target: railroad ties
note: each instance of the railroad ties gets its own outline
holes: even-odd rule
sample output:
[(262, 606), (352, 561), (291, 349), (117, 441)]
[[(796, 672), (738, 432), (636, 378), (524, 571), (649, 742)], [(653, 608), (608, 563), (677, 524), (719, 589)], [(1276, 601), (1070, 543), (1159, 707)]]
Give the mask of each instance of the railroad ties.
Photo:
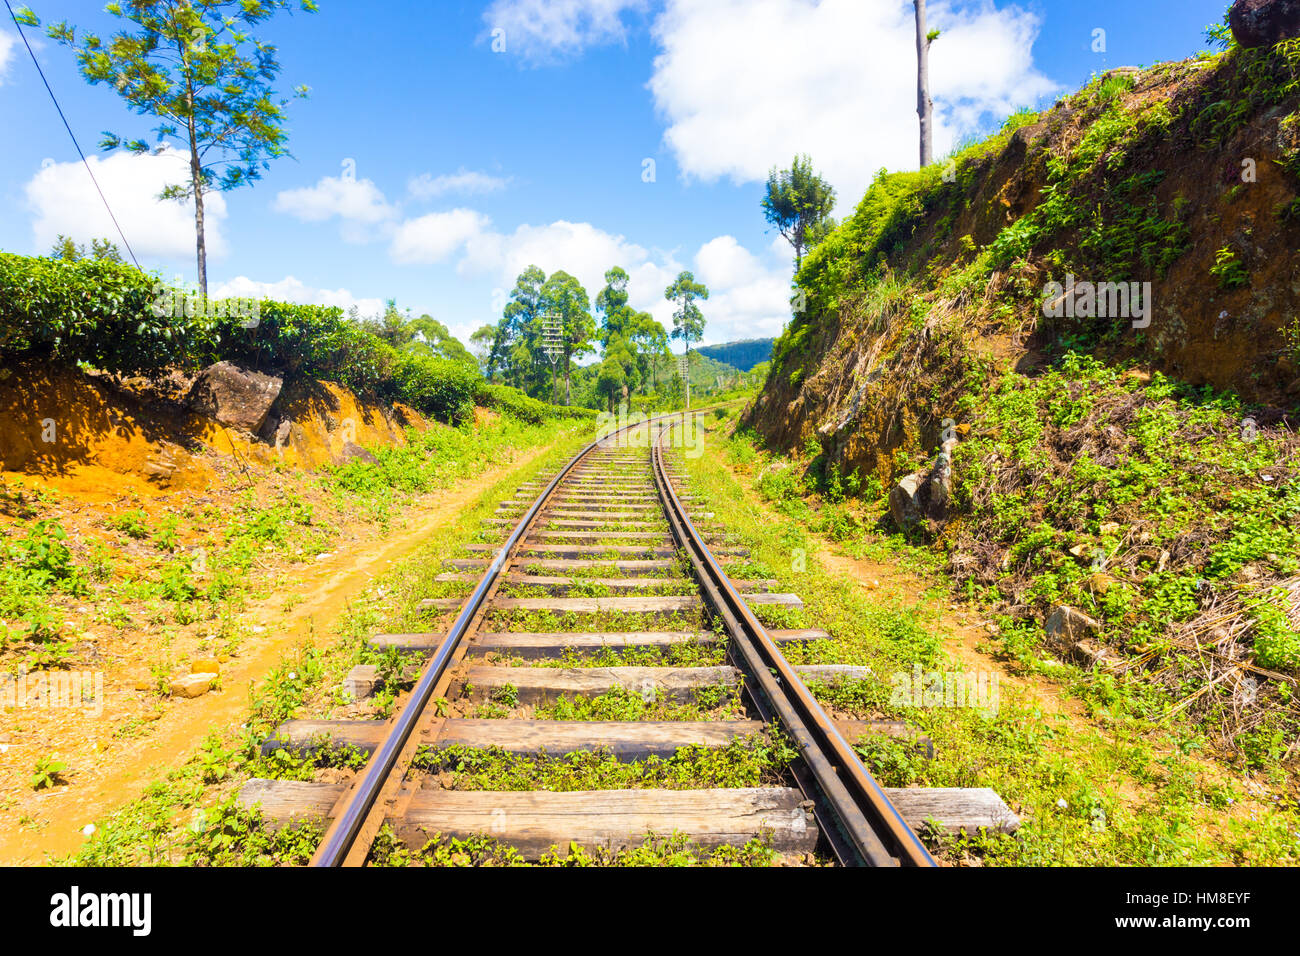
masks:
[[(445, 650), (450, 655), (429, 696), (408, 741), (391, 742), (398, 716), (390, 720), (294, 720), (281, 725), (263, 749), (350, 747), (372, 756), (370, 774), (384, 771), (382, 792), (348, 841), (348, 863), (362, 863), (380, 825), (415, 852), (432, 840), (490, 835), (530, 859), (575, 845), (594, 852), (637, 848), (650, 836), (682, 835), (702, 851), (760, 840), (786, 857), (805, 858), (826, 845), (813, 803), (786, 772), (743, 786), (694, 789), (485, 790), (455, 788), (442, 757), (450, 747), (526, 757), (562, 757), (592, 752), (619, 762), (670, 760), (685, 748), (722, 748), (769, 740), (771, 731), (745, 693), (745, 680), (670, 528), (648, 448), (612, 443), (595, 445), (573, 465), (538, 508), (454, 649), (444, 637), (512, 531), (546, 489), (547, 481), (526, 482), (488, 523), (497, 540), (470, 544), (448, 561), (436, 580), (463, 595), (425, 601), (430, 627), (423, 632), (374, 635), (369, 641), (379, 649), (397, 648), (415, 663)], [(917, 830), (936, 822), (947, 830), (1013, 830), (1019, 822), (992, 790), (885, 789), (906, 824)], [(309, 819), (346, 818), (365, 782), (312, 782), (253, 779), (240, 790), (240, 800), (273, 826)], [(800, 608), (802, 602), (747, 565), (748, 550), (729, 539), (701, 499), (686, 494), (680, 466), (667, 457), (667, 476), (713, 555), (724, 568), (739, 569), (733, 585), (750, 607)], [(906, 738), (923, 750), (930, 745), (899, 722), (836, 721), (836, 730), (850, 742), (872, 733)], [(802, 680), (860, 680), (869, 670), (848, 664), (795, 667)], [(768, 629), (776, 646), (834, 639), (821, 629)], [(373, 667), (351, 674), (353, 692), (366, 694), (378, 679)], [(395, 756), (390, 770), (373, 769), (387, 745)]]

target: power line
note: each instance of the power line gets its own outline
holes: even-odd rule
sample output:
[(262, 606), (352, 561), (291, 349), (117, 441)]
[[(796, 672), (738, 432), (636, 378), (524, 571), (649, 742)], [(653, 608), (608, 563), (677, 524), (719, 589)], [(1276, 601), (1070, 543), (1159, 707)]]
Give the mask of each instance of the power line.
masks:
[(99, 195), (133, 262), (138, 269), (142, 269), (97, 180), (94, 175), (70, 125), (36, 57), (8, 0), (4, 1), (16, 28), (46, 88), (95, 188)]

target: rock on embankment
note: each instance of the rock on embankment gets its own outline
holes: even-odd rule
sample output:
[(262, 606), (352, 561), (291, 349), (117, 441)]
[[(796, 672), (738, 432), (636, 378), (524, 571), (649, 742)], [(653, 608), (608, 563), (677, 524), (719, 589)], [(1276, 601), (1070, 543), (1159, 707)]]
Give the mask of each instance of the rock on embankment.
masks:
[(1284, 40), (1300, 36), (1300, 0), (1236, 0), (1229, 12), (1229, 24), (1238, 43), (1244, 48), (1258, 48), (1272, 46)]
[(221, 361), (203, 370), (194, 381), (186, 401), (187, 406), (197, 413), (213, 419), (223, 425), (253, 434), (261, 428), (283, 387), (283, 378), (242, 368), (228, 361)]

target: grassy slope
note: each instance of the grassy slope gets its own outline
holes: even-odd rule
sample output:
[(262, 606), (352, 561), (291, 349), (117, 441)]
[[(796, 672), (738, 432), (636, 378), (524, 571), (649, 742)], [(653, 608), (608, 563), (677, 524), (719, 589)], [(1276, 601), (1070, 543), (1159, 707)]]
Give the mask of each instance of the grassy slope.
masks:
[(73, 764), (111, 758), (114, 740), (149, 735), (155, 719), (173, 705), (167, 693), (170, 676), (188, 672), (188, 661), (201, 658), (237, 659), (250, 632), (244, 611), (272, 594), (292, 591), (296, 575), (320, 553), (360, 537), (381, 536), (404, 521), (420, 497), (509, 460), (525, 450), (558, 442), (566, 447), (590, 434), (590, 423), (570, 421), (533, 425), (495, 414), (475, 427), (434, 426), (426, 432), (411, 432), (408, 446), (378, 449), (379, 465), (357, 462), (317, 475), (273, 471), (241, 473), (208, 491), (204, 499), (173, 508), (144, 498), (112, 509), (85, 508), (64, 497), (9, 484), (0, 500), (0, 663), (10, 674), (54, 668), (103, 671), (111, 695), (103, 701), (107, 750), (75, 754), (47, 742), (43, 751), (33, 750), (27, 742), (43, 739), (43, 722), (60, 719), (61, 710), (13, 708), (5, 715), (10, 767), (18, 754), (27, 762), (15, 772), (25, 782), (38, 764)]
[[(896, 478), (931, 465), (947, 418), (964, 425), (954, 460), (954, 496), (945, 518), (909, 529), (913, 541), (934, 547), (954, 588), (1001, 615), (1000, 649), (1025, 671), (1047, 673), (1066, 665), (1047, 647), (1042, 622), (1058, 603), (1080, 608), (1100, 622), (1105, 664), (1078, 676), (1077, 690), (1116, 719), (1155, 722), (1173, 717), (1186, 746), (1205, 749), (1243, 779), (1262, 780), (1294, 804), (1300, 761), (1300, 448), (1295, 418), (1267, 402), (1285, 402), (1300, 354), (1300, 320), (1286, 305), (1290, 280), (1273, 269), (1279, 257), (1242, 251), (1240, 234), (1262, 249), (1293, 248), (1295, 180), (1300, 170), (1300, 41), (1268, 51), (1241, 51), (1099, 78), (1045, 115), (1017, 114), (996, 137), (919, 172), (881, 175), (851, 217), (807, 259), (799, 278), (810, 304), (779, 339), (765, 392), (746, 419), (809, 469), (770, 472), (764, 491), (785, 502), (816, 496), (816, 522), (846, 540), (882, 522), (883, 494)], [(1112, 320), (1046, 320), (1041, 312), (1043, 282), (1069, 273), (1108, 280), (1154, 278), (1163, 298), (1149, 332)], [(1186, 178), (1243, 139), (1269, 141), (1261, 189)], [(1153, 370), (1193, 339), (1198, 343), (1186, 370), (1207, 375), (1242, 359), (1245, 374), (1221, 373), (1251, 393), (1193, 385)], [(1185, 320), (1223, 313), (1236, 325), (1189, 330), (1167, 306), (1177, 303)], [(844, 427), (833, 434), (816, 429), (843, 416)]]
[[(885, 786), (990, 786), (1026, 820), (1017, 837), (942, 842), (939, 851), (952, 861), (998, 865), (1088, 865), (1295, 864), (1300, 819), (1284, 778), (1255, 767), (1226, 767), (1205, 757), (1207, 738), (1202, 722), (1185, 713), (1165, 722), (1133, 705), (1134, 691), (1080, 666), (1045, 661), (1037, 651), (1027, 666), (1008, 633), (990, 639), (991, 660), (981, 667), (1019, 676), (1017, 682), (1001, 682), (999, 710), (991, 716), (971, 708), (891, 706), (893, 675), (920, 665), (924, 671), (965, 671), (947, 651), (932, 600), (951, 586), (930, 549), (917, 549), (899, 536), (883, 537), (873, 527), (881, 512), (809, 496), (799, 469), (755, 446), (752, 435), (725, 438), (725, 420), (710, 437), (710, 453), (690, 466), (718, 518), (753, 548), (753, 565), (808, 602), (798, 625), (824, 627), (836, 637), (833, 647), (811, 646), (810, 658), (870, 664), (880, 679), (841, 689), (819, 688), (822, 701), (851, 716), (904, 718), (935, 740), (936, 758), (925, 761), (905, 744), (889, 739), (863, 741), (858, 749)], [(821, 543), (858, 557), (868, 553), (907, 565), (928, 575), (933, 591), (914, 602), (882, 607), (860, 587), (808, 558)], [(1080, 703), (1082, 717), (1045, 709), (1031, 694), (1015, 689), (1027, 680), (1047, 694)]]

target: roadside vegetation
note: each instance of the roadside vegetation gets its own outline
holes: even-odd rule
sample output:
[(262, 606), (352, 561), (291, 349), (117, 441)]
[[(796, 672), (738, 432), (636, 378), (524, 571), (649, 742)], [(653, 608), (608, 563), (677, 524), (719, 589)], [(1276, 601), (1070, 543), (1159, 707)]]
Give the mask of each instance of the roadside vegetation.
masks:
[(160, 684), (189, 632), (205, 631), (193, 650), (236, 654), (241, 637), (238, 616), (249, 600), (270, 593), (284, 570), (315, 560), (366, 523), (384, 532), (418, 498), (505, 462), (525, 450), (588, 432), (590, 425), (562, 420), (530, 425), (508, 416), (493, 416), (476, 426), (410, 429), (406, 444), (376, 450), (377, 462), (353, 461), (315, 476), (273, 471), (245, 486), (212, 493), (207, 503), (190, 501), (177, 507), (142, 497), (95, 519), (76, 508), (73, 500), (14, 481), (0, 483), (0, 544), (6, 559), (0, 567), (0, 658), (37, 668), (73, 665), (77, 660), (77, 638), (89, 629), (156, 634), (163, 639), (153, 666)]
[[(0, 358), (16, 362), (32, 357), (123, 376), (158, 381), (173, 371), (191, 372), (225, 359), (247, 368), (336, 383), (388, 403), (402, 402), (424, 415), (454, 425), (471, 420), (475, 404), (520, 413), (535, 420), (559, 414), (515, 390), (485, 382), (472, 356), (432, 318), (409, 319), (390, 302), (384, 316), (367, 320), (337, 308), (262, 301), (252, 304), (239, 300), (208, 301), (163, 284), (159, 278), (122, 262), (115, 248), (107, 243), (88, 256), (64, 239), (49, 257), (26, 257), (0, 252)], [(572, 410), (576, 416), (591, 416), (587, 410)]]
[[(1300, 826), (1293, 776), (1280, 749), (1242, 744), (1227, 753), (1220, 747), (1225, 706), (1176, 706), (1199, 685), (1149, 679), (1043, 654), (1040, 636), (1028, 639), (1023, 624), (989, 606), (981, 590), (970, 592), (966, 608), (985, 621), (981, 670), (1002, 671), (996, 714), (973, 708), (899, 706), (893, 702), (893, 677), (919, 666), (923, 672), (970, 673), (973, 666), (944, 648), (953, 638), (947, 607), (959, 589), (942, 555), (928, 544), (899, 533), (889, 525), (882, 489), (856, 489), (858, 498), (845, 499), (846, 480), (824, 470), (811, 454), (788, 459), (764, 450), (753, 434), (723, 418), (707, 436), (712, 453), (687, 464), (713, 509), (752, 550), (751, 560), (807, 602), (806, 625), (828, 629), (841, 656), (873, 667), (874, 679), (814, 689), (825, 704), (849, 717), (903, 719), (934, 742), (935, 756), (929, 760), (904, 739), (882, 737), (859, 740), (857, 750), (885, 786), (989, 786), (1022, 815), (1023, 825), (1015, 836), (930, 837), (931, 846), (948, 860), (975, 865), (1295, 865)], [(814, 560), (820, 548), (891, 567), (914, 578), (917, 597), (890, 605)], [(1044, 560), (1034, 571), (1048, 579), (1075, 560), (1066, 552), (1061, 560)], [(1260, 741), (1288, 739), (1256, 727)], [(1062, 398), (1060, 386), (1042, 393)], [(1287, 719), (1275, 709), (1267, 721)], [(1178, 663), (1170, 649), (1165, 668)], [(1063, 491), (1060, 502), (1077, 499)]]
[[(1178, 863), (1292, 862), (1300, 768), (1300, 449), (1300, 355), (1291, 304), (1268, 305), (1291, 286), (1262, 249), (1293, 247), (1299, 174), (1300, 40), (1248, 51), (1216, 27), (1210, 38), (1223, 49), (1179, 62), (1106, 72), (1050, 109), (1012, 114), (999, 132), (915, 172), (881, 172), (852, 213), (809, 249), (795, 278), (806, 301), (778, 339), (764, 387), (726, 443), (730, 464), (777, 514), (844, 556), (913, 572), (984, 620), (981, 653), (997, 668), (1069, 709), (1069, 727), (1014, 711), (1015, 728), (929, 710), (915, 716), (940, 749), (932, 763), (873, 756), (895, 782), (984, 779), (1032, 819), (1015, 840), (990, 840), (975, 856), (989, 862)], [(1144, 308), (1102, 309), (1101, 285), (1148, 285)]]

